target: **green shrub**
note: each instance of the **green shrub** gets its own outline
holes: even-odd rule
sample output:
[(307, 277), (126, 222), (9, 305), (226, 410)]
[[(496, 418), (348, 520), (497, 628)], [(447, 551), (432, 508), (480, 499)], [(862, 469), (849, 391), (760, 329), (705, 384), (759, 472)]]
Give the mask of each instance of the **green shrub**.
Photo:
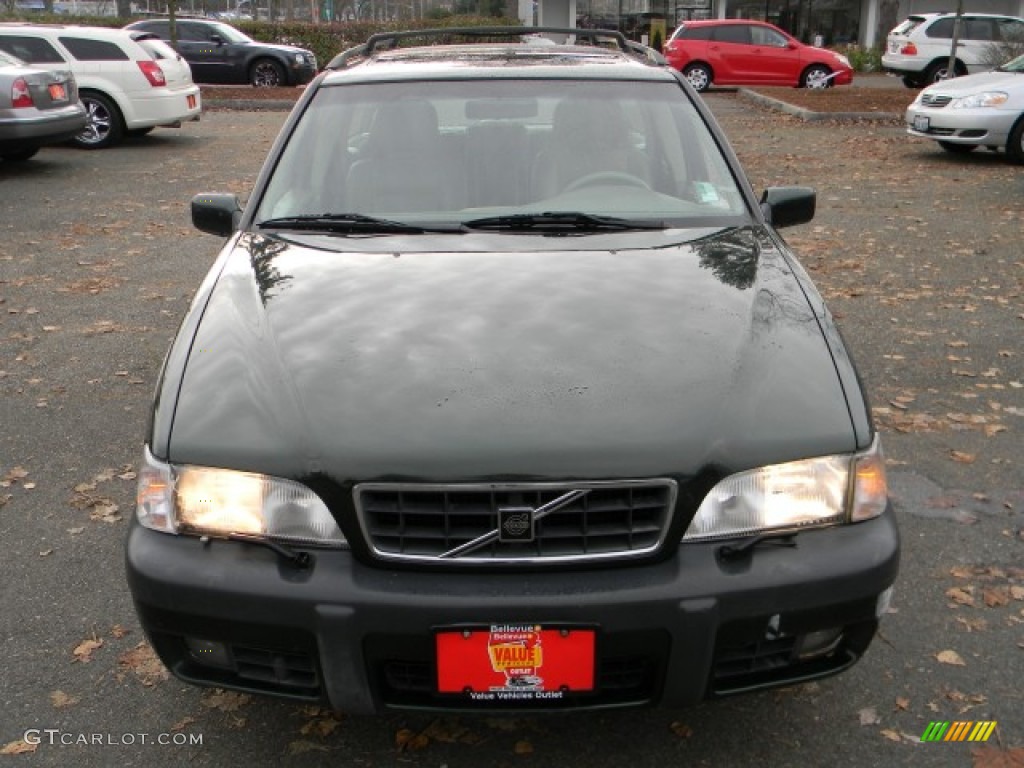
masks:
[[(451, 15), (441, 18), (435, 17), (421, 20), (334, 22), (324, 22), (317, 24), (305, 22), (231, 20), (231, 24), (260, 42), (290, 44), (305, 48), (315, 53), (319, 67), (326, 66), (336, 54), (363, 42), (373, 33), (410, 29), (519, 25), (518, 20), (489, 17)], [(29, 16), (0, 16), (0, 20), (13, 21), (29, 21), (35, 23), (73, 24), (118, 28), (138, 19), (132, 18), (33, 14)]]
[(881, 47), (865, 48), (855, 44), (850, 45), (834, 46), (832, 50), (847, 56), (855, 72), (865, 73), (882, 71), (881, 57), (882, 51)]

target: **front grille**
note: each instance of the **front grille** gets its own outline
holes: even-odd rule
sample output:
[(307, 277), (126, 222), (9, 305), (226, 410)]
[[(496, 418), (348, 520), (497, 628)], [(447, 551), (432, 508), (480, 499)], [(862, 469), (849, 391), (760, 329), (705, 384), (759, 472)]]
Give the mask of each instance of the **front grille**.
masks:
[(952, 101), (952, 97), (947, 95), (937, 95), (923, 94), (921, 100), (921, 105), (928, 107), (939, 108), (944, 107)]
[[(656, 480), (553, 484), (423, 485), (407, 484), (361, 484), (354, 489), (356, 509), (368, 546), (377, 558), (438, 564), (568, 562), (635, 558), (654, 552), (663, 541), (671, 520), (677, 488), (673, 480)], [(533, 534), (530, 540), (509, 540), (499, 533), (499, 509), (533, 515)], [(546, 514), (545, 505), (558, 507)]]

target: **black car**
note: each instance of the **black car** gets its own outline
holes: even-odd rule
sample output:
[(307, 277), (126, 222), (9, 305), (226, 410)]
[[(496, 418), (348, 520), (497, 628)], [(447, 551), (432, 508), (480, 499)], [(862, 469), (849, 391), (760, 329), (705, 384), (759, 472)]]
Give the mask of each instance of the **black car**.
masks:
[[(312, 80), (317, 71), (316, 57), (312, 52), (295, 46), (257, 42), (239, 30), (223, 22), (193, 18), (176, 19), (177, 41), (174, 46), (190, 65), (194, 81), (198, 83), (221, 84), (249, 84), (259, 87), (302, 85)], [(164, 41), (171, 42), (170, 24), (168, 19), (151, 19), (131, 23), (124, 28), (145, 31), (158, 35)]]
[(539, 45), (502, 28), (503, 39), (410, 47), (405, 33), (380, 36), (338, 57), (306, 90), (282, 130), (243, 211), (233, 194), (198, 195), (192, 202), (196, 227), (228, 239), (170, 347), (159, 379), (126, 554), (128, 580), (141, 623), (160, 658), (183, 681), (318, 702), (356, 714), (397, 708), (546, 710), (653, 704), (671, 706), (823, 677), (847, 669), (864, 654), (887, 607), (898, 569), (899, 541), (880, 445), (854, 364), (821, 297), (776, 229), (812, 219), (816, 194), (805, 188), (769, 188), (759, 201), (706, 105), (679, 73), (637, 54), (619, 34), (580, 30), (573, 44)]

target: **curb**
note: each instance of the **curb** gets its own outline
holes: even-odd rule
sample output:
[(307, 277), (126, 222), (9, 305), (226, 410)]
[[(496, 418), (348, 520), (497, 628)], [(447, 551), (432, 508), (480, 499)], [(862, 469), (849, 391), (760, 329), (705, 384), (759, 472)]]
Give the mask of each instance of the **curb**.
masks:
[(886, 112), (815, 112), (741, 87), (737, 93), (743, 98), (766, 107), (798, 117), (808, 122), (823, 121), (868, 121), (883, 122), (894, 121), (902, 119), (902, 114)]
[(291, 110), (297, 102), (288, 100), (254, 99), (205, 99), (203, 103), (203, 110), (209, 109), (216, 111), (263, 111), (286, 112)]

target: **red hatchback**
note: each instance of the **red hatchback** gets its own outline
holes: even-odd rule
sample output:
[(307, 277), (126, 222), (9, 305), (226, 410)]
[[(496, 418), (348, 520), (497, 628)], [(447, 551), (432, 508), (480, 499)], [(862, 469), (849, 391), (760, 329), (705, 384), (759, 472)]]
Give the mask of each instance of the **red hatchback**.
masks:
[(854, 70), (845, 56), (826, 49), (805, 45), (775, 26), (763, 22), (737, 19), (717, 19), (685, 22), (676, 29), (664, 47), (664, 54), (671, 65), (683, 73), (697, 91), (704, 91), (712, 85), (764, 85), (823, 88), (836, 84), (851, 84)]

